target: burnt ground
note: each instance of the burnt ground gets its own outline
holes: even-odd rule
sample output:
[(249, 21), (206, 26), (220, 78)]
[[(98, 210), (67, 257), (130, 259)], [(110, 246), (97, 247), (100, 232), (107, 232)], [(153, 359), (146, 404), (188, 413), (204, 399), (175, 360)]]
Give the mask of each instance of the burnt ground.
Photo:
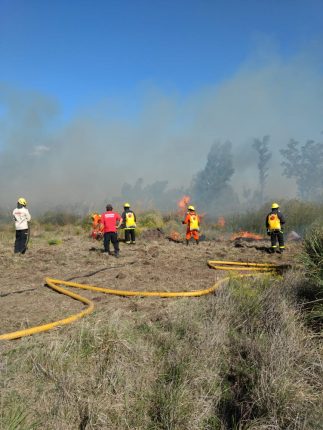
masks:
[[(0, 295), (1, 305), (0, 334), (60, 319), (77, 312), (83, 308), (82, 304), (66, 296), (56, 293), (44, 285), (44, 277), (50, 277), (109, 288), (143, 291), (188, 291), (210, 287), (218, 278), (225, 276), (223, 272), (210, 269), (207, 265), (207, 260), (214, 259), (237, 261), (270, 262), (293, 264), (294, 258), (300, 247), (299, 242), (289, 242), (284, 256), (267, 254), (269, 240), (245, 241), (231, 241), (223, 236), (217, 240), (200, 242), (199, 247), (192, 243), (188, 246), (171, 241), (160, 235), (152, 235), (150, 240), (146, 238), (139, 239), (136, 245), (120, 244), (121, 251), (119, 259), (101, 253), (102, 243), (94, 241), (83, 234), (75, 234), (63, 230), (55, 235), (62, 237), (57, 245), (49, 245), (48, 235), (41, 233), (35, 234), (25, 255), (13, 255), (13, 234), (4, 233), (0, 245), (0, 258), (1, 276)], [(183, 300), (181, 299), (139, 298), (126, 298), (78, 290), (81, 294), (94, 300), (98, 311), (103, 308), (108, 311), (119, 309), (124, 315), (139, 311), (147, 314), (151, 318), (155, 317), (167, 304), (169, 300)]]

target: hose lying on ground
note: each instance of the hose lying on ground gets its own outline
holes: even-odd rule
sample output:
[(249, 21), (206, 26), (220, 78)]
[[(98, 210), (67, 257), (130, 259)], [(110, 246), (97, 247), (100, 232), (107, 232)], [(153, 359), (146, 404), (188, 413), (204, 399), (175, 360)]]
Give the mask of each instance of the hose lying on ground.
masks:
[[(89, 299), (72, 292), (58, 285), (61, 285), (114, 295), (123, 296), (150, 297), (160, 297), (164, 298), (179, 297), (198, 297), (212, 293), (216, 290), (223, 284), (231, 278), (226, 277), (219, 280), (211, 287), (206, 289), (191, 291), (165, 292), (145, 291), (129, 291), (104, 288), (86, 284), (82, 284), (50, 278), (45, 278), (45, 285), (60, 293), (64, 294), (89, 306), (80, 312), (63, 319), (49, 323), (0, 335), (0, 340), (10, 340), (19, 338), (50, 330), (56, 327), (69, 324), (93, 312), (94, 308), (94, 303)], [(252, 271), (263, 272), (269, 272), (273, 273), (278, 271), (282, 268), (287, 266), (264, 263), (233, 262), (213, 260), (208, 261), (209, 267), (220, 270)], [(253, 273), (239, 275), (239, 277), (253, 276)]]

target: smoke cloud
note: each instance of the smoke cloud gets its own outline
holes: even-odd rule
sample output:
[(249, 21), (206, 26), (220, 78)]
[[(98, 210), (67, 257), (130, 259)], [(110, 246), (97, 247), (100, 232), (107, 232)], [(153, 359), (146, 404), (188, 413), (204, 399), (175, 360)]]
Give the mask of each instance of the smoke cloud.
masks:
[(282, 61), (276, 54), (261, 59), (256, 55), (244, 64), (236, 74), (220, 84), (203, 88), (184, 98), (177, 94), (165, 94), (157, 88), (142, 85), (143, 90), (138, 102), (138, 111), (133, 116), (112, 114), (114, 100), (104, 107), (86, 106), (86, 113), (78, 114), (69, 120), (63, 120), (58, 101), (38, 92), (14, 88), (4, 82), (0, 86), (0, 190), (2, 207), (12, 207), (20, 195), (26, 197), (32, 207), (45, 208), (66, 205), (80, 204), (101, 209), (114, 196), (119, 194), (123, 183), (134, 184), (138, 178), (143, 178), (145, 184), (160, 180), (167, 180), (170, 187), (189, 187), (195, 174), (204, 167), (209, 149), (215, 141), (232, 141), (235, 171), (232, 184), (240, 195), (244, 188), (256, 189), (258, 179), (256, 151), (252, 147), (253, 139), (269, 135), (272, 156), (265, 194), (279, 198), (295, 194), (295, 184), (283, 177), (279, 151), (292, 138), (304, 143), (310, 138), (322, 142), (323, 94), (322, 60), (315, 49)]

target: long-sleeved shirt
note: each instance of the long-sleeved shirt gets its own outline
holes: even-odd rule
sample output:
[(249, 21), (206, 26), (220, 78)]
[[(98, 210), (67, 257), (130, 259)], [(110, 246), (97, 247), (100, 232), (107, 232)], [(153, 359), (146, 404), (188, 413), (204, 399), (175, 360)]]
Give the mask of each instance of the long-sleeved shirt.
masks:
[(15, 208), (13, 211), (13, 217), (15, 222), (15, 226), (16, 230), (23, 230), (28, 229), (28, 223), (31, 219), (31, 215), (26, 207), (21, 207), (23, 208)]

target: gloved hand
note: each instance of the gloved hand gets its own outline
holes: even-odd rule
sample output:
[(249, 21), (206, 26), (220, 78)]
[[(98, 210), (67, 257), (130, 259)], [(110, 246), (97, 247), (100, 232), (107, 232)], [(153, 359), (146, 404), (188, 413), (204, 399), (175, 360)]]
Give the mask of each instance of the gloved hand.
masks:
[(183, 222), (182, 220), (182, 224), (185, 224), (184, 220)]

